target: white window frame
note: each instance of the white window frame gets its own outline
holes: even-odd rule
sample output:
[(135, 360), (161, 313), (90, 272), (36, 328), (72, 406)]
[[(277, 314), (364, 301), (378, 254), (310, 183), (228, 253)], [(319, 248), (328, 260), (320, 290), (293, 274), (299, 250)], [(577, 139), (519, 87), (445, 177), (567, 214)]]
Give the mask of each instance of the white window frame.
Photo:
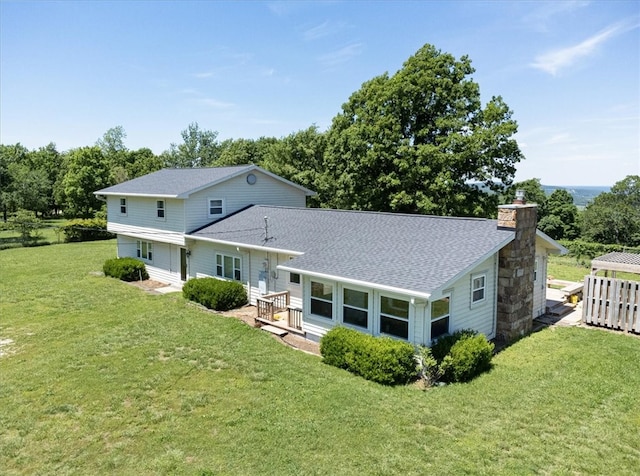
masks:
[(536, 255), (534, 263), (534, 283), (537, 283), (538, 281), (539, 269), (539, 259)]
[(156, 219), (161, 220), (166, 220), (166, 202), (163, 198), (162, 200), (156, 200)]
[(142, 240), (136, 240), (136, 256), (143, 261), (151, 263), (153, 260), (153, 242)]
[[(336, 283), (314, 279), (309, 280), (309, 314), (317, 319), (321, 319), (326, 322), (327, 321), (335, 321), (336, 315), (335, 305), (336, 295), (338, 288)], [(328, 300), (322, 297), (312, 296), (313, 283), (320, 284), (324, 286), (331, 286), (331, 300)], [(312, 302), (314, 300), (321, 303), (330, 304), (331, 308), (331, 316), (328, 316), (320, 314), (316, 314), (312, 313)]]
[[(300, 274), (300, 273), (289, 272), (289, 284), (297, 286), (300, 286), (302, 282), (302, 278)], [(293, 280), (293, 276), (297, 276), (297, 281), (295, 281)]]
[[(432, 343), (434, 341), (434, 337), (432, 331), (433, 323), (441, 320), (448, 319), (447, 332), (436, 337), (437, 338), (450, 334), (451, 324), (451, 313), (452, 301), (451, 294), (444, 294), (438, 299), (431, 301), (429, 305), (429, 313), (430, 317), (429, 324), (429, 337)], [(433, 306), (436, 302), (447, 299), (448, 299), (448, 313), (441, 315), (434, 319), (433, 314)]]
[(119, 204), (120, 211), (120, 215), (126, 216), (127, 214), (128, 209), (127, 198), (125, 197), (120, 197), (119, 200), (120, 206)]
[[(212, 218), (224, 216), (226, 214), (225, 199), (221, 198), (211, 197), (207, 199), (207, 213), (209, 218)], [(211, 213), (212, 208), (220, 209), (220, 213)], [(212, 206), (212, 201), (220, 202), (220, 206)]]
[[(487, 290), (487, 273), (479, 273), (471, 275), (471, 305), (480, 304), (486, 300)], [(478, 299), (475, 298), (475, 292), (482, 290), (482, 297)], [(480, 280), (478, 279), (482, 279), (482, 286), (475, 288), (476, 280)]]
[[(235, 281), (242, 282), (242, 258), (237, 256), (221, 253), (216, 253), (215, 262), (215, 275), (220, 278)], [(226, 276), (228, 270), (225, 262), (227, 258), (231, 260), (231, 274), (233, 277)]]
[[(386, 336), (406, 341), (410, 340), (412, 335), (411, 322), (411, 298), (405, 296), (401, 297), (387, 294), (380, 294), (377, 299), (379, 312), (378, 314), (377, 323), (380, 334)], [(406, 318), (399, 316), (386, 313), (383, 313), (382, 301), (384, 298), (407, 302), (408, 303), (407, 310), (407, 316)], [(408, 323), (407, 324), (407, 338), (403, 337), (396, 334), (386, 333), (382, 331), (382, 317)]]
[[(341, 320), (344, 325), (361, 331), (365, 330), (369, 331), (371, 329), (372, 319), (371, 291), (367, 289), (362, 289), (350, 286), (342, 286), (341, 293)], [(354, 323), (346, 322), (344, 318), (345, 314), (345, 308), (361, 311), (366, 313), (367, 325), (363, 327)], [(366, 308), (362, 308), (345, 302), (345, 291), (353, 291), (366, 294)]]

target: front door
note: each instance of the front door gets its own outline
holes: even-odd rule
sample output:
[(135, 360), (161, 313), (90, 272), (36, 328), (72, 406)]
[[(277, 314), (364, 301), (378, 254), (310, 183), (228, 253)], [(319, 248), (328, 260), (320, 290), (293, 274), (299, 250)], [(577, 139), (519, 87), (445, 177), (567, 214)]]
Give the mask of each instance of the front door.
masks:
[(187, 252), (186, 248), (180, 248), (180, 266), (181, 280), (186, 282), (187, 278)]

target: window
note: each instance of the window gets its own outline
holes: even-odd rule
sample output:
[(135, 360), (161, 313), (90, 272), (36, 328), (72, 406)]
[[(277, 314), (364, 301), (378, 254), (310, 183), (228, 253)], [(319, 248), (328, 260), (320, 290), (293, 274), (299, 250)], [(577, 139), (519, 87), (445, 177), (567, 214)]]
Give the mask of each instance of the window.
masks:
[(311, 281), (311, 313), (315, 315), (324, 317), (329, 319), (333, 319), (333, 285)]
[(405, 339), (408, 339), (409, 321), (409, 302), (404, 300), (381, 296), (380, 301), (381, 306), (380, 323), (380, 329), (381, 333), (387, 334)]
[(448, 333), (449, 331), (450, 303), (450, 297), (447, 296), (439, 300), (431, 302), (431, 338), (432, 340)]
[(539, 261), (536, 257), (534, 265), (534, 282), (537, 282), (538, 277)]
[(235, 280), (237, 281), (241, 281), (241, 259), (237, 257), (229, 256), (221, 254), (216, 254), (216, 274), (217, 276)]
[(152, 261), (153, 257), (153, 243), (145, 241), (137, 240), (137, 257), (147, 261)]
[(157, 200), (157, 218), (165, 219), (165, 201), (163, 200)]
[(224, 203), (223, 199), (208, 199), (208, 213), (209, 217), (213, 217), (224, 214)]
[(289, 283), (299, 285), (301, 282), (301, 278), (300, 274), (296, 273), (289, 273)]
[(472, 276), (472, 303), (477, 303), (485, 300), (485, 291), (486, 275), (479, 275), (475, 276)]
[(368, 293), (360, 291), (344, 288), (343, 293), (343, 322), (352, 325), (364, 328), (368, 328)]
[(125, 215), (127, 214), (127, 199), (125, 198), (120, 198), (120, 214)]

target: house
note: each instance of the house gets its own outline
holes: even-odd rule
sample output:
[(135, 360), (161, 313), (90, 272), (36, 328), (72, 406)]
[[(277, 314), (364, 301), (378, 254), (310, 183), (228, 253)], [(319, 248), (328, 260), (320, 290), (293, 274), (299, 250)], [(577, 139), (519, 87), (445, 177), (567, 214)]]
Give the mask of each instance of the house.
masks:
[(117, 234), (118, 256), (133, 256), (145, 262), (152, 279), (178, 284), (190, 278), (210, 276), (239, 281), (246, 286), (251, 304), (259, 304), (275, 294), (286, 295), (289, 306), (301, 319), (296, 327), (309, 338), (317, 340), (334, 326), (342, 325), (375, 335), (387, 335), (418, 344), (429, 344), (434, 338), (464, 328), (473, 328), (490, 338), (499, 337), (510, 340), (530, 331), (533, 318), (545, 313), (547, 255), (566, 252), (563, 247), (536, 229), (536, 206), (522, 202), (500, 207), (497, 220), (305, 208), (305, 199), (314, 193), (258, 167), (251, 165), (208, 169), (165, 169), (94, 193), (107, 199), (108, 230)]

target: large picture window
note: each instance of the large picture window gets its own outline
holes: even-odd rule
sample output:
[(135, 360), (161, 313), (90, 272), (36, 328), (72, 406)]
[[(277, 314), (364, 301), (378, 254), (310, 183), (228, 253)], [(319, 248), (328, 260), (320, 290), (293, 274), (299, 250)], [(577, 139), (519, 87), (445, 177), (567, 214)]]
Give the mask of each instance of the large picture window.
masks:
[(380, 331), (382, 333), (405, 339), (408, 339), (409, 327), (409, 302), (404, 300), (384, 296), (380, 296), (381, 309), (380, 318)]
[(317, 316), (321, 316), (329, 319), (333, 319), (333, 286), (329, 284), (311, 281), (311, 313)]
[(137, 257), (144, 260), (148, 261), (152, 261), (153, 257), (153, 243), (145, 241), (137, 240)]
[(352, 325), (364, 328), (368, 328), (368, 293), (351, 289), (343, 288), (343, 322)]
[(472, 303), (477, 303), (485, 300), (486, 286), (486, 275), (482, 274), (483, 275), (476, 275), (472, 276)]
[(216, 275), (221, 277), (238, 281), (241, 281), (241, 260), (239, 257), (235, 257), (221, 254), (216, 254)]
[(450, 303), (450, 297), (447, 296), (439, 300), (431, 302), (431, 338), (432, 340), (448, 333), (449, 331)]

